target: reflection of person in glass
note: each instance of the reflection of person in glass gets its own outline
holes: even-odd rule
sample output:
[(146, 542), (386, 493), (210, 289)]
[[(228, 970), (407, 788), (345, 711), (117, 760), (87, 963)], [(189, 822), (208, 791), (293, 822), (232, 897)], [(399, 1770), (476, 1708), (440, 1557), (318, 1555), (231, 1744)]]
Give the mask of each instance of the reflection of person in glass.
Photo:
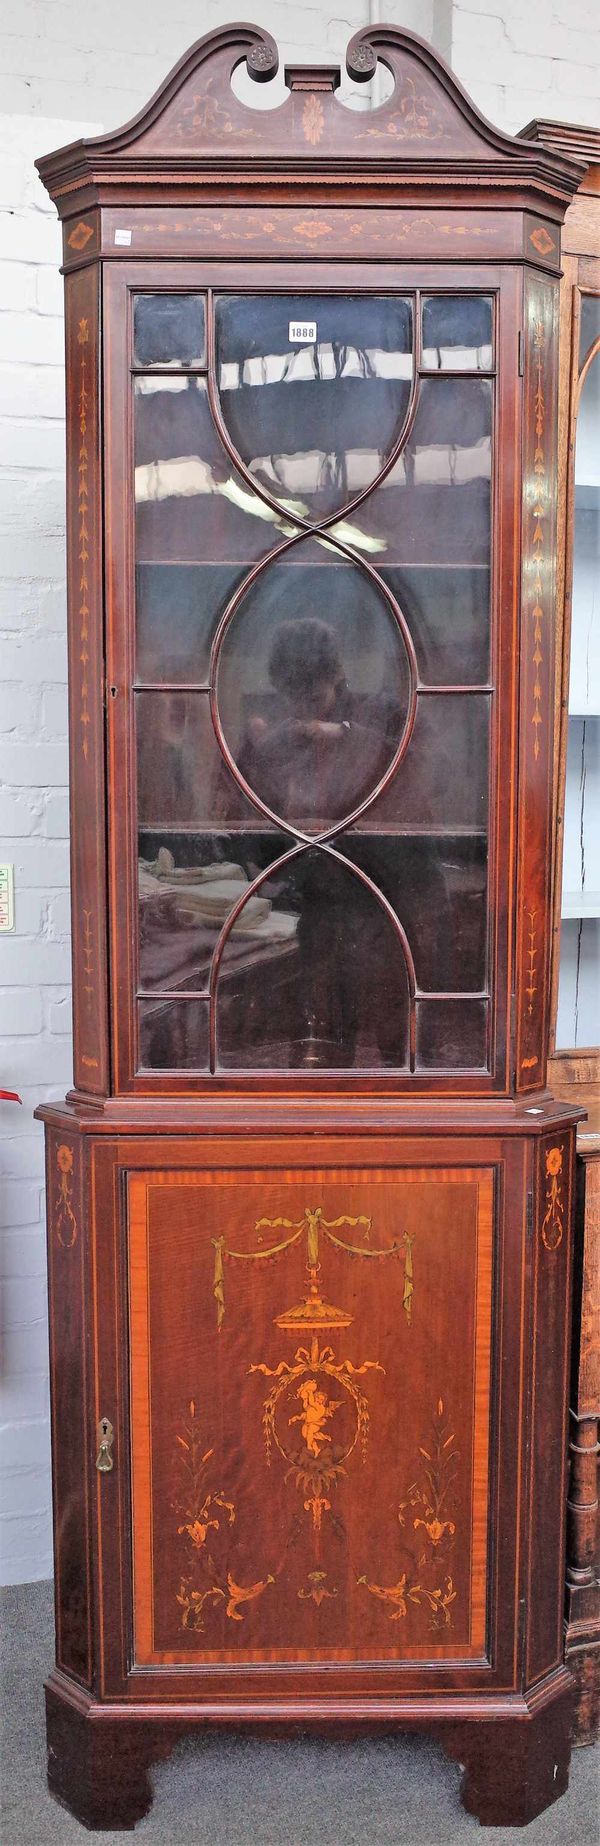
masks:
[[(326, 622), (310, 615), (286, 622), (276, 634), (267, 663), (272, 692), (259, 697), (247, 721), (239, 768), (271, 810), (313, 833), (350, 814), (374, 788), (393, 757), (398, 732), (400, 700), (388, 682), (384, 691), (354, 693), (349, 686), (334, 630)], [(290, 1044), (290, 1063), (300, 1068), (353, 1067), (360, 1049), (359, 1060), (402, 1061), (406, 1026), (404, 980), (392, 1001), (381, 974), (392, 949), (390, 928), (375, 897), (363, 887), (354, 873), (317, 848), (305, 853), (286, 870), (282, 901), (298, 914), (298, 959), (293, 989), (288, 991), (286, 1028)]]
[(325, 827), (353, 810), (380, 779), (394, 752), (390, 734), (392, 716), (391, 701), (351, 693), (334, 632), (323, 620), (309, 616), (285, 623), (275, 637), (267, 666), (273, 690), (262, 712), (255, 712), (250, 720), (241, 759), (243, 773), (265, 802), (289, 821)]

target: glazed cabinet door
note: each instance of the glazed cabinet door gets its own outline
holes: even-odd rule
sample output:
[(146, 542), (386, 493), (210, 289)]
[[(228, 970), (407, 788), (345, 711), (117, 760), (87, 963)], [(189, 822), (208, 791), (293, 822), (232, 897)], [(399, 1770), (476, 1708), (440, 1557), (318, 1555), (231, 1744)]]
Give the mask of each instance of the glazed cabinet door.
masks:
[[(368, 1663), (382, 1689), (422, 1679), (432, 1661), (448, 1684), (513, 1683), (518, 1489), (522, 1392), (520, 1328), (525, 1266), (523, 1148), (486, 1144), (371, 1144), (224, 1144), (209, 1151), (173, 1144), (103, 1150), (97, 1166), (98, 1225), (112, 1194), (114, 1250), (103, 1253), (108, 1275), (120, 1274), (120, 1308), (103, 1319), (104, 1410), (115, 1426), (122, 1463), (98, 1482), (106, 1594), (115, 1619), (104, 1625), (106, 1685), (114, 1690), (124, 1676), (154, 1692), (189, 1676), (199, 1696), (224, 1680), (239, 1696), (257, 1672), (266, 1690), (293, 1683), (306, 1695), (328, 1668), (327, 1689), (363, 1682)], [(113, 1398), (119, 1316), (130, 1359)], [(494, 1323), (493, 1301), (503, 1283), (503, 1328)], [(495, 1512), (502, 1491), (502, 1529)]]
[[(516, 279), (493, 270), (365, 272), (358, 291), (354, 271), (328, 266), (311, 292), (286, 268), (275, 291), (269, 269), (257, 267), (252, 285), (235, 267), (175, 265), (157, 279), (141, 266), (121, 265), (106, 280), (108, 423), (107, 518), (111, 535), (108, 604), (113, 973), (117, 1088), (155, 1091), (336, 1082), (482, 1093), (505, 1085), (512, 736), (513, 492)], [(503, 800), (497, 801), (498, 759), (503, 763)]]

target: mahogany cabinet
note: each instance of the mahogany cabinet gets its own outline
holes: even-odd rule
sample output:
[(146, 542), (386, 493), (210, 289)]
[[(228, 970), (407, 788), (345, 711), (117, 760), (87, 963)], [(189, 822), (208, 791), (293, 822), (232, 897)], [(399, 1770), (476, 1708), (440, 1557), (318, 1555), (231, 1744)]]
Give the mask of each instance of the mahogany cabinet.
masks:
[(43, 158), (39, 170), (63, 217), (67, 356), (69, 624), (75, 1086), (62, 1108), (46, 1106), (57, 1641), (47, 1694), (49, 1786), (90, 1827), (132, 1826), (150, 1804), (149, 1766), (187, 1730), (208, 1725), (431, 1728), (465, 1767), (463, 1801), (484, 1823), (523, 1826), (567, 1787), (573, 1682), (562, 1656), (574, 1139), (579, 1110), (547, 1089), (553, 816), (557, 354), (561, 222), (582, 170), (572, 156), (494, 131), (421, 39), (379, 24), (352, 39), (346, 62), (356, 84), (386, 65), (394, 84), (388, 101), (354, 113), (336, 97), (338, 69), (293, 67), (284, 104), (259, 110), (240, 98), (238, 67), (265, 81), (278, 69), (274, 42), (253, 26), (226, 26), (199, 42), (127, 128)]
[(600, 1728), (600, 1522), (598, 1483), (600, 1414), (600, 940), (600, 617), (598, 593), (600, 577), (600, 132), (589, 127), (540, 120), (529, 124), (523, 135), (577, 154), (584, 163), (578, 191), (568, 209), (563, 229), (559, 325), (559, 450), (557, 528), (558, 535), (555, 808), (554, 928), (551, 979), (551, 1081), (558, 1095), (582, 1105), (587, 1113), (577, 1137), (574, 1321), (570, 1413), (570, 1481), (568, 1509), (566, 1650), (577, 1682), (573, 1733), (578, 1743), (594, 1742)]

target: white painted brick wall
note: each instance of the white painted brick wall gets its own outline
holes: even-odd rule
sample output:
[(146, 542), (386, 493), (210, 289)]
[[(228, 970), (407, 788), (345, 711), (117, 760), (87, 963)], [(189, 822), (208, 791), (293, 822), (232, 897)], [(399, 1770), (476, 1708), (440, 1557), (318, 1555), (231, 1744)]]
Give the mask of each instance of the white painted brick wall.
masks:
[(51, 1574), (46, 1285), (43, 1198), (43, 1137), (31, 1114), (38, 1099), (62, 1096), (72, 1080), (70, 1029), (70, 981), (64, 549), (64, 403), (61, 244), (58, 222), (32, 166), (37, 153), (100, 126), (98, 118), (82, 122), (80, 107), (59, 120), (5, 113), (0, 119), (0, 796), (0, 857), (16, 865), (15, 935), (0, 938), (0, 1086), (19, 1089), (24, 1107), (0, 1103), (0, 1571), (2, 1581), (26, 1580)]
[(533, 0), (466, 0), (452, 0), (449, 60), (458, 78), (490, 120), (512, 134), (535, 116), (599, 125), (600, 119), (600, 0)]
[[(16, 931), (0, 940), (0, 1085), (21, 1090), (23, 1109), (0, 1103), (0, 1581), (26, 1581), (51, 1574), (51, 1557), (42, 1132), (31, 1118), (37, 1100), (62, 1097), (71, 1080), (64, 550), (64, 395), (59, 231), (53, 210), (33, 171), (34, 157), (77, 136), (118, 125), (140, 108), (193, 38), (245, 10), (234, 0), (231, 6), (184, 0), (60, 0), (4, 0), (0, 25), (0, 857), (16, 864)], [(535, 113), (594, 121), (600, 92), (600, 10), (594, 0), (474, 0), (381, 0), (380, 15), (434, 40), (484, 111), (500, 125), (513, 130)], [(249, 9), (277, 38), (283, 59), (342, 60), (348, 36), (368, 19), (368, 0), (346, 0), (338, 8), (265, 0)]]

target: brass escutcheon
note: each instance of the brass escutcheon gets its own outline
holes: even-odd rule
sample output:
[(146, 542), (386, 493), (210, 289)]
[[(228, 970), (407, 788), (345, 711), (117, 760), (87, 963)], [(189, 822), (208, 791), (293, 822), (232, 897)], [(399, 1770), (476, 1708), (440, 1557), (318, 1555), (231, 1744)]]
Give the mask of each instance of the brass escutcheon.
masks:
[(112, 1451), (114, 1436), (113, 1426), (109, 1419), (103, 1417), (98, 1421), (96, 1436), (98, 1451), (96, 1461), (96, 1467), (99, 1472), (111, 1472), (114, 1466)]

